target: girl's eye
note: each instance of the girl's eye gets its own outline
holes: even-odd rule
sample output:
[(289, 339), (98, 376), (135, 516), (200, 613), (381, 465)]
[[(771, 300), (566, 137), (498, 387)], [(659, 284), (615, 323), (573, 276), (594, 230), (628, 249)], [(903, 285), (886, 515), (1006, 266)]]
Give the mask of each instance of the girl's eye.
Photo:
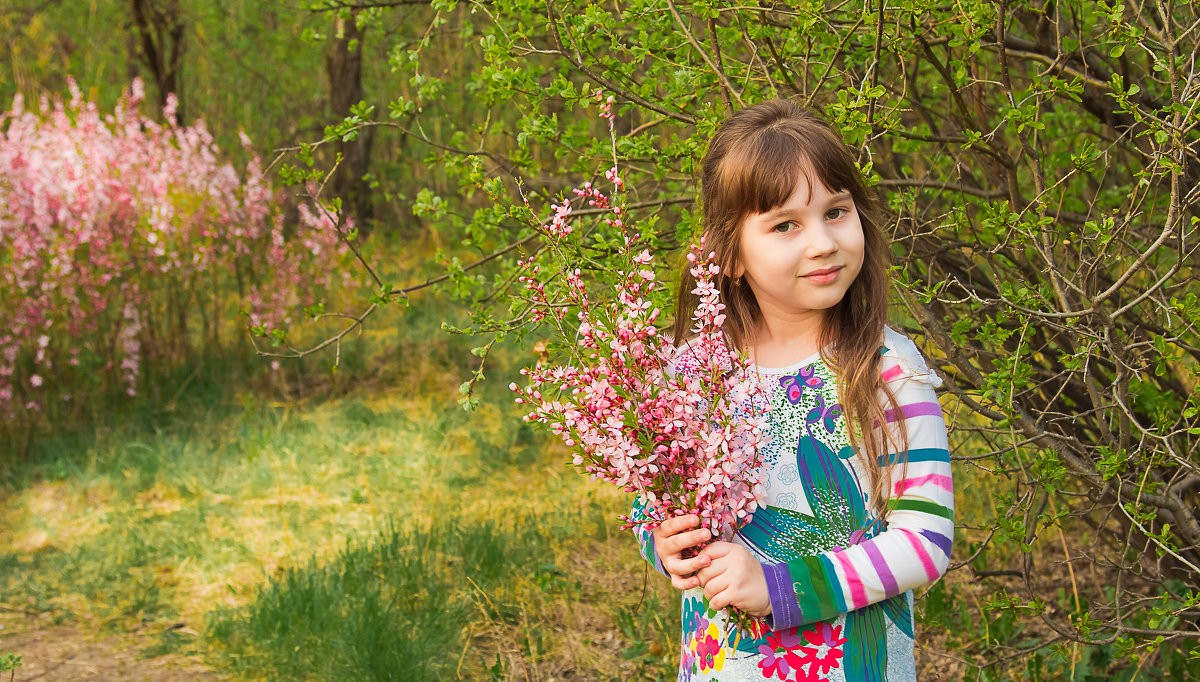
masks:
[(776, 225), (772, 229), (773, 232), (782, 233), (787, 233), (791, 231), (795, 228), (795, 223), (792, 221), (786, 221)]
[(839, 208), (834, 208), (827, 212), (826, 217), (827, 220), (836, 220), (845, 217), (848, 213), (848, 209), (841, 207), (837, 207)]

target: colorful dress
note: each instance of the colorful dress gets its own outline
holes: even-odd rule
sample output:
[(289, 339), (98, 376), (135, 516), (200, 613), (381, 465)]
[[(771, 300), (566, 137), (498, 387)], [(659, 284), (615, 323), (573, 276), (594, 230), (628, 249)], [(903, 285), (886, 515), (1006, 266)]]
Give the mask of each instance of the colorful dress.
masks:
[[(852, 682), (916, 680), (911, 590), (936, 580), (948, 566), (953, 534), (953, 497), (946, 428), (934, 389), (941, 384), (910, 339), (888, 328), (882, 349), (882, 374), (901, 406), (901, 416), (887, 411), (888, 424), (904, 418), (908, 439), (907, 464), (893, 452), (881, 465), (890, 467), (892, 484), (887, 505), (890, 510), (886, 526), (875, 517), (869, 479), (850, 443), (838, 398), (837, 379), (818, 355), (786, 368), (752, 370), (769, 390), (771, 440), (762, 450), (766, 501), (731, 541), (745, 546), (763, 564), (772, 608), (767, 631), (740, 637), (726, 625), (724, 613), (710, 611), (700, 588), (683, 592), (680, 680), (848, 680)], [(663, 573), (649, 532), (638, 533), (643, 555)], [(645, 513), (640, 501), (634, 503), (634, 516)]]

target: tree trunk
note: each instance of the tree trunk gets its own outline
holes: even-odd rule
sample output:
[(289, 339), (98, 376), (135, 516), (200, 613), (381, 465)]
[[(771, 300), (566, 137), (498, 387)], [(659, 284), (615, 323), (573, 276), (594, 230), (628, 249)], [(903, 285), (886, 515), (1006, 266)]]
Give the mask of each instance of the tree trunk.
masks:
[[(352, 106), (363, 100), (362, 73), (362, 41), (364, 30), (358, 27), (352, 14), (349, 18), (335, 18), (334, 37), (327, 61), (327, 72), (330, 90), (330, 103), (333, 116), (343, 118), (350, 115)], [(374, 215), (369, 187), (363, 177), (368, 171), (372, 135), (368, 129), (360, 132), (355, 139), (338, 143), (337, 148), (343, 159), (329, 182), (329, 194), (342, 199), (343, 210), (353, 217), (361, 226)]]
[(184, 50), (186, 24), (177, 0), (130, 0), (131, 11), (138, 47), (137, 53), (144, 65), (148, 68), (155, 83), (160, 109), (166, 106), (169, 94), (176, 95), (176, 120), (183, 121), (183, 99), (181, 89), (181, 69)]

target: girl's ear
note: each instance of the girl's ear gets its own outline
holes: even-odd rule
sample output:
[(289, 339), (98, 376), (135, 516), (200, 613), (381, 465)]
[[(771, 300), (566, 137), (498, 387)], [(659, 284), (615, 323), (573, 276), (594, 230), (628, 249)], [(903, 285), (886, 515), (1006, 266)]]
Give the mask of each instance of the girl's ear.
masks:
[(741, 278), (744, 274), (744, 269), (739, 259), (736, 254), (728, 254), (727, 256), (719, 259), (718, 263), (723, 274), (730, 280), (735, 282)]

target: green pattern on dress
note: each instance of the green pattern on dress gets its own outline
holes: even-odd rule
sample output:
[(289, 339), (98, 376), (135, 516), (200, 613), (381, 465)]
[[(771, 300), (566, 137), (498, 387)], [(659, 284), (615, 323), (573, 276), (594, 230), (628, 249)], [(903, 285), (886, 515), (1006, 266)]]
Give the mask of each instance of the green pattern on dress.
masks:
[[(807, 622), (835, 619), (846, 605), (840, 595), (832, 564), (824, 565), (821, 554), (851, 546), (871, 537), (879, 530), (874, 515), (866, 508), (864, 491), (853, 469), (843, 460), (855, 455), (851, 448), (842, 446), (836, 455), (828, 441), (848, 443), (840, 405), (836, 405), (837, 391), (833, 381), (812, 382), (811, 377), (832, 378), (821, 361), (780, 382), (789, 389), (806, 377), (818, 392), (801, 408), (802, 396), (794, 392), (772, 403), (772, 415), (808, 408), (797, 442), (796, 460), (803, 491), (813, 513), (809, 514), (774, 506), (761, 507), (739, 534), (763, 561), (787, 562), (796, 585), (802, 611)], [(887, 629), (890, 622), (911, 638), (912, 616), (905, 593), (847, 613), (844, 669), (847, 680), (884, 680), (887, 667)]]

